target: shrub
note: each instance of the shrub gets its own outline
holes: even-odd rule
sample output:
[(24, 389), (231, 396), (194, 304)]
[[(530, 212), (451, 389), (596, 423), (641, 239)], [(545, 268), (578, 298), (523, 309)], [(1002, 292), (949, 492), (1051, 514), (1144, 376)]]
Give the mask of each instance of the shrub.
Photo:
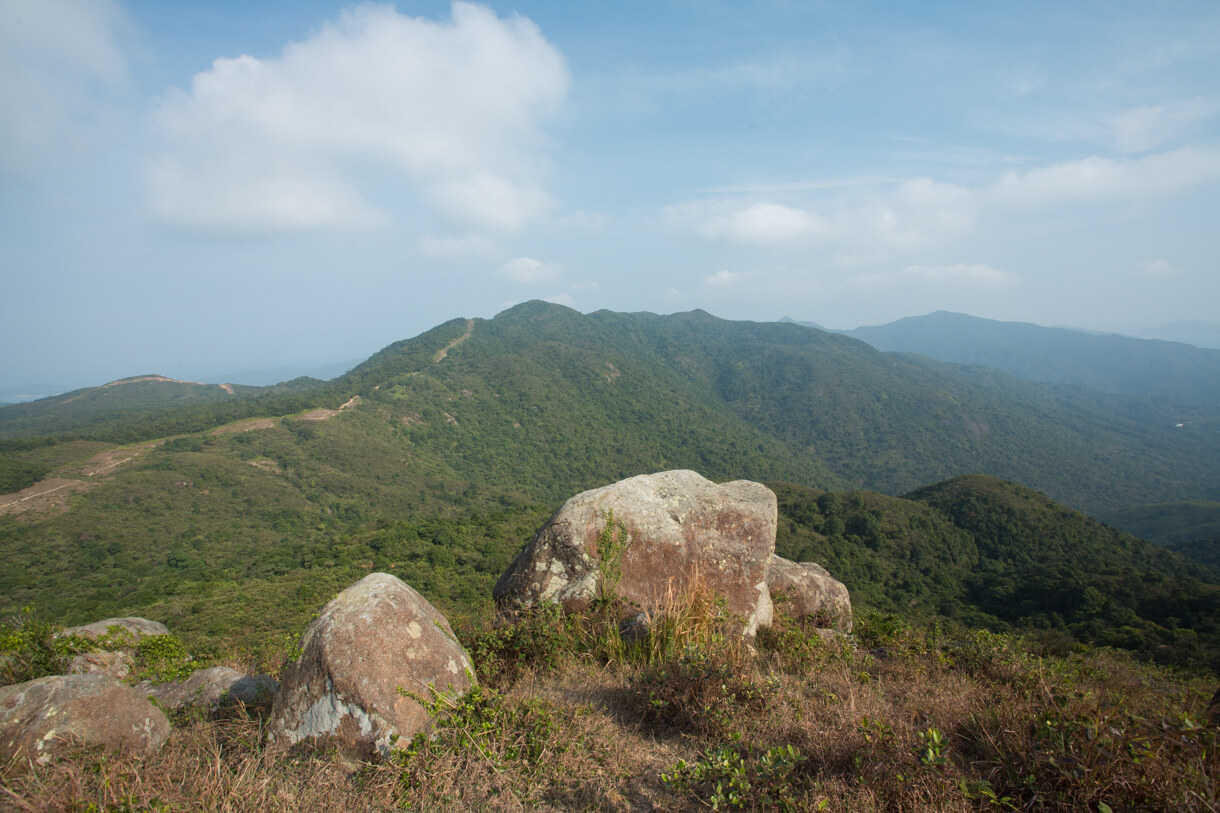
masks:
[(691, 796), (715, 810), (725, 808), (789, 811), (801, 810), (793, 793), (794, 771), (804, 759), (792, 745), (776, 746), (758, 754), (740, 746), (740, 734), (734, 734), (731, 743), (707, 750), (692, 764), (680, 759), (669, 772), (662, 775), (663, 781), (680, 792)]
[(181, 640), (172, 634), (148, 636), (141, 638), (135, 649), (136, 673), (138, 677), (160, 683), (184, 679), (197, 669), (202, 668), (203, 664), (191, 658)]
[(93, 648), (87, 640), (74, 636), (54, 637), (55, 625), (39, 620), (34, 614), (32, 608), (26, 607), (20, 613), (7, 620), (0, 632), (0, 684), (14, 684), (66, 672), (70, 658), (74, 655)]
[(644, 667), (634, 682), (631, 695), (645, 722), (674, 726), (688, 733), (717, 735), (730, 728), (735, 714), (743, 710), (764, 708), (775, 693), (775, 685), (771, 681), (757, 677), (741, 663), (725, 658), (723, 652), (710, 651), (691, 644), (679, 656)]

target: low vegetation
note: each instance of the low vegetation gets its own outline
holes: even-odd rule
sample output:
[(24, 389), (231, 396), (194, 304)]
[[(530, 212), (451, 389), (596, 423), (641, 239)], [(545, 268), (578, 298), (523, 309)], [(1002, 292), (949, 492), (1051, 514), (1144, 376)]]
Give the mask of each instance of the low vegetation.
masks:
[(462, 632), (482, 678), (480, 687), (460, 698), (437, 693), (428, 699), (437, 720), (431, 732), (400, 743), (389, 760), (361, 764), (323, 746), (276, 753), (263, 745), (260, 708), (235, 708), (219, 721), (181, 716), (163, 753), (148, 761), (89, 749), (30, 773), (4, 772), (2, 789), (12, 809), (81, 811), (262, 810), (702, 810), (1215, 810), (1220, 772), (1216, 721), (1207, 714), (1214, 678), (1148, 665), (1114, 650), (1077, 647), (1052, 655), (1037, 638), (940, 625), (909, 626), (894, 616), (869, 616), (860, 622), (855, 640), (810, 629), (782, 613), (749, 653), (727, 633), (730, 620), (710, 596), (694, 595), (673, 603), (668, 624), (656, 625), (646, 644), (624, 645), (613, 622), (621, 610), (605, 603), (577, 616), (546, 608), (498, 625), (470, 627)]

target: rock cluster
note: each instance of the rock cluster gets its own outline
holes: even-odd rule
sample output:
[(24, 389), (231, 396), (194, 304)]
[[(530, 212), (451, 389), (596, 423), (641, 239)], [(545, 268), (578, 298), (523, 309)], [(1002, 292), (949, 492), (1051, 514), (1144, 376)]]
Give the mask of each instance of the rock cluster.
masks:
[(536, 534), (495, 585), (493, 594), (500, 607), (510, 611), (546, 602), (558, 603), (568, 610), (579, 609), (612, 593), (641, 611), (623, 624), (624, 635), (638, 638), (643, 620), (664, 609), (668, 599), (697, 585), (724, 598), (727, 609), (743, 619), (743, 633), (748, 637), (772, 622), (772, 594), (784, 593), (791, 615), (814, 618), (820, 626), (847, 632), (851, 630), (851, 607), (847, 589), (816, 563), (793, 563), (774, 554), (777, 516), (776, 496), (762, 484), (745, 481), (716, 484), (691, 471), (679, 470), (639, 476), (576, 495), (565, 503)]
[[(171, 727), (162, 710), (196, 706), (214, 714), (230, 703), (272, 703), (268, 734), (271, 743), (286, 746), (314, 738), (326, 738), (364, 753), (387, 754), (395, 741), (425, 730), (430, 723), (429, 704), (437, 694), (460, 695), (474, 684), (474, 667), (443, 616), (413, 589), (392, 575), (374, 572), (332, 599), (303, 633), (300, 658), (285, 670), (282, 685), (264, 675), (247, 675), (227, 667), (210, 667), (173, 683), (125, 685), (133, 666), (131, 651), (142, 637), (169, 633), (163, 624), (137, 618), (114, 618), (60, 632), (98, 642), (99, 648), (74, 658), (69, 673), (0, 688), (0, 760), (43, 764), (70, 744), (101, 745), (152, 754), (162, 747)], [(777, 515), (776, 496), (762, 484), (744, 481), (716, 484), (691, 471), (672, 471), (636, 477), (571, 497), (542, 527), (495, 585), (494, 596), (501, 608), (510, 611), (549, 601), (577, 610), (599, 599), (614, 597), (634, 608), (620, 629), (625, 638), (647, 637), (652, 620), (688, 590), (710, 590), (738, 617), (747, 638), (772, 622), (773, 596), (783, 595), (790, 614), (813, 618), (821, 628), (850, 632), (851, 606), (846, 588), (816, 563), (794, 563), (774, 555)]]

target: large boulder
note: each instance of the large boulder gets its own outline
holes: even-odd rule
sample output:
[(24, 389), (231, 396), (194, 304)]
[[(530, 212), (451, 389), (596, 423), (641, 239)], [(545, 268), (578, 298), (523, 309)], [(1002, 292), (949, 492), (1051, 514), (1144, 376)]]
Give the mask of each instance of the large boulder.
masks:
[(278, 682), (266, 675), (249, 675), (229, 667), (217, 666), (196, 671), (182, 681), (157, 684), (146, 681), (137, 687), (150, 697), (154, 697), (165, 708), (175, 710), (190, 706), (203, 707), (212, 714), (233, 703), (252, 705), (271, 702), (279, 688)]
[(94, 673), (46, 677), (24, 683), (0, 688), (0, 758), (7, 762), (44, 764), (75, 744), (104, 746), (114, 749), (126, 749), (149, 756), (160, 750), (170, 732), (170, 725), (164, 714), (141, 693), (106, 675)]
[(111, 618), (85, 625), (65, 629), (57, 633), (54, 637), (73, 635), (90, 640), (101, 638), (113, 632), (117, 632), (123, 646), (134, 647), (141, 637), (170, 634), (168, 628), (162, 623), (138, 617), (122, 617), (120, 618)]
[(785, 594), (788, 613), (795, 617), (813, 619), (818, 627), (850, 632), (852, 628), (852, 612), (848, 589), (820, 565), (811, 562), (797, 563), (773, 554), (767, 574), (767, 583), (774, 602), (778, 603), (777, 594)]
[(551, 601), (570, 609), (580, 609), (612, 593), (648, 612), (664, 608), (667, 601), (697, 586), (723, 595), (728, 609), (742, 618), (747, 636), (771, 622), (771, 605), (765, 577), (775, 543), (777, 503), (774, 493), (760, 483), (738, 481), (717, 485), (692, 471), (679, 470), (635, 477), (576, 495), (567, 501), (544, 525), (496, 583), (493, 594), (500, 607), (511, 610)]
[(395, 736), (409, 738), (429, 725), (431, 715), (415, 697), (429, 698), (431, 690), (464, 693), (474, 682), (473, 666), (444, 617), (413, 589), (392, 575), (374, 572), (340, 594), (325, 606), (303, 635), (301, 658), (286, 669), (272, 711), (268, 735), (275, 744), (290, 745), (312, 737), (332, 738), (356, 751), (388, 754)]

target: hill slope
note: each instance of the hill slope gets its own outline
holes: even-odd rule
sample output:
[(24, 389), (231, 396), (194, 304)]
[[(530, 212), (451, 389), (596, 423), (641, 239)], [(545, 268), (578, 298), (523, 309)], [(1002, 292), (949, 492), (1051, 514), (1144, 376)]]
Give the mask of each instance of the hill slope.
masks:
[[(72, 621), (140, 609), (191, 635), (238, 631), (253, 637), (303, 618), (335, 587), (374, 567), (402, 575), (446, 611), (486, 611), (491, 584), (549, 511), (578, 491), (642, 472), (688, 467), (716, 479), (780, 480), (823, 489), (869, 488), (894, 494), (973, 470), (1020, 481), (1080, 508), (1098, 511), (1142, 501), (1214, 497), (1220, 477), (1219, 441), (1200, 430), (1175, 430), (1163, 405), (1020, 381), (1011, 376), (878, 352), (862, 342), (793, 325), (726, 322), (700, 312), (664, 316), (602, 312), (586, 315), (545, 303), (526, 303), (489, 320), (455, 320), (388, 347), (337, 380), (303, 390), (127, 416), (80, 429), (95, 439), (33, 438), (9, 442), (5, 458), (14, 481), (54, 477), (53, 496), (0, 500), (0, 553), (11, 566), (0, 573), (1, 612), (34, 603)], [(940, 574), (923, 575), (930, 596)]]

